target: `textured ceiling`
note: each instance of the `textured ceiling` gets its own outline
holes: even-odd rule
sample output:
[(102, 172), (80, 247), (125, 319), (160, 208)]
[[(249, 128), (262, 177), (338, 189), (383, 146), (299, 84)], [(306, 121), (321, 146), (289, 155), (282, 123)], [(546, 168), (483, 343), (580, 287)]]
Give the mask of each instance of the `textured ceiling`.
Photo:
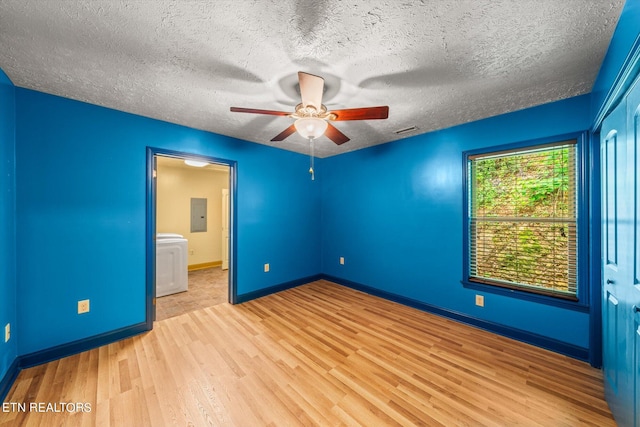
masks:
[[(309, 143), (296, 134), (279, 143), (269, 141), (293, 122), (291, 118), (229, 112), (231, 106), (291, 111), (299, 101), (296, 72), (304, 71), (325, 77), (326, 86), (323, 103), (330, 109), (389, 105), (389, 119), (333, 123), (352, 140), (338, 147), (323, 136), (316, 141), (316, 155), (324, 157), (590, 92), (623, 5), (624, 0), (346, 0), (120, 1), (0, 0), (0, 65), (15, 85), (307, 154)], [(417, 130), (401, 136), (394, 132), (413, 125)]]

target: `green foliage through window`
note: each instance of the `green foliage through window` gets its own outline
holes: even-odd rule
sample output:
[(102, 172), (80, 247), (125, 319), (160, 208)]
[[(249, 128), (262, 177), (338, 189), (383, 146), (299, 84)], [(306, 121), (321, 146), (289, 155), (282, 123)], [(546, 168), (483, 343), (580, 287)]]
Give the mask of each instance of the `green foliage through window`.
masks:
[(485, 154), (469, 157), (469, 218), (470, 278), (475, 281), (502, 286), (518, 288), (540, 293), (575, 298), (577, 291), (577, 236), (576, 203), (577, 192), (576, 177), (576, 145), (574, 140), (525, 150)]

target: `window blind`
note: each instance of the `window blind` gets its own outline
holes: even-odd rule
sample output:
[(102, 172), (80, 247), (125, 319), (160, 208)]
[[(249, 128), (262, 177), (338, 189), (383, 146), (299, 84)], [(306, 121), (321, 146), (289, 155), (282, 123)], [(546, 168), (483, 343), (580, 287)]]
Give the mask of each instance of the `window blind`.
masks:
[(575, 299), (577, 292), (577, 226), (576, 141), (565, 141), (557, 144), (518, 150), (485, 154), (469, 157), (469, 213), (469, 275), (471, 280), (483, 283), (506, 287), (513, 287), (540, 293)]

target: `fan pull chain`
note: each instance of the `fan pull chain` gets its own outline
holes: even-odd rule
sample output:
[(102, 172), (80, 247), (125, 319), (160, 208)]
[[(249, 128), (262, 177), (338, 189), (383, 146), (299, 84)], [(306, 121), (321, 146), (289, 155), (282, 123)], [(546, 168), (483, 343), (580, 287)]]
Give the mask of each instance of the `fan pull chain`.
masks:
[(310, 167), (309, 172), (311, 175), (311, 180), (315, 180), (314, 167), (314, 148), (313, 139), (309, 137), (310, 145)]

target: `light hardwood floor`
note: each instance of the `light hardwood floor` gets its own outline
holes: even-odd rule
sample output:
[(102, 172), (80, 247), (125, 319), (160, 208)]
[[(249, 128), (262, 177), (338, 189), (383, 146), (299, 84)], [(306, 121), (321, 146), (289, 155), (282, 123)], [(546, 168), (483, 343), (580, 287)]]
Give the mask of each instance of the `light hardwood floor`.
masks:
[(410, 425), (477, 426), (615, 426), (603, 397), (602, 373), (582, 362), (327, 282), (319, 281), (235, 306), (224, 303), (157, 322), (151, 332), (20, 372), (6, 402), (88, 402), (91, 406), (91, 413), (59, 413), (15, 412), (0, 413), (0, 425), (157, 426), (179, 425), (262, 426)]

